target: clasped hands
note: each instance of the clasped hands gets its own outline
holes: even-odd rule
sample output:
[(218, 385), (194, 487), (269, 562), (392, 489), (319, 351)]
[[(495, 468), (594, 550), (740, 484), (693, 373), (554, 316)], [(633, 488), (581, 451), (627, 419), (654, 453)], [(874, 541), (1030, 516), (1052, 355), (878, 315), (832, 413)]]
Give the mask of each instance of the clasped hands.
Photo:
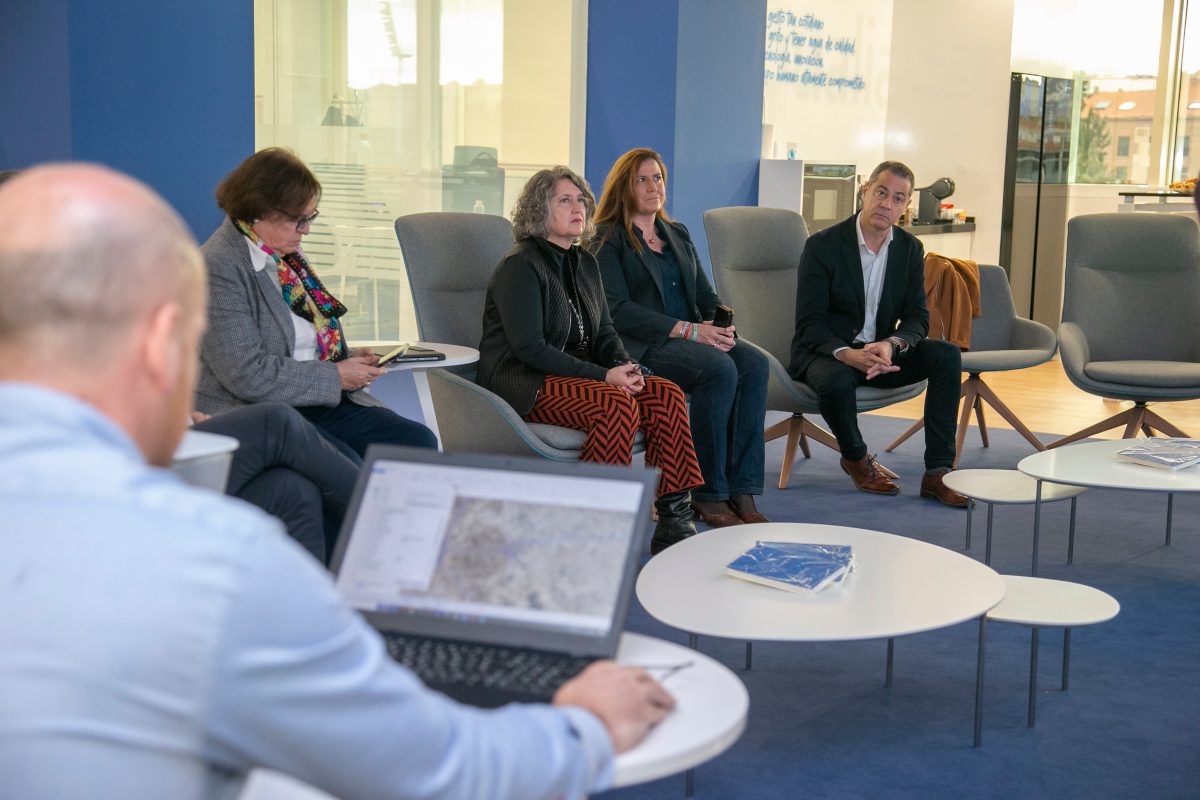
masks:
[(847, 348), (839, 351), (836, 357), (844, 363), (857, 369), (865, 374), (868, 381), (881, 374), (899, 371), (900, 367), (892, 362), (894, 348), (891, 342), (885, 340), (865, 344), (861, 349)]
[(605, 377), (605, 382), (625, 390), (628, 394), (637, 394), (645, 388), (644, 372), (642, 366), (631, 361), (621, 364), (617, 364), (608, 370)]

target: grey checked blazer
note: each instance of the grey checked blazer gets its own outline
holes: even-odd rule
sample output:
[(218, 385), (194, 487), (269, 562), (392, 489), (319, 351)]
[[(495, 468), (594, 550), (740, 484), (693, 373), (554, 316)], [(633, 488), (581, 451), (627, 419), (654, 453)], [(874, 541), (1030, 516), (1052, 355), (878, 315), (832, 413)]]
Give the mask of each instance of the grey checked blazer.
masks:
[(202, 247), (206, 262), (209, 292), (208, 327), (201, 346), (199, 379), (195, 397), (195, 409), (210, 415), (257, 402), (274, 401), (294, 406), (336, 406), (344, 396), (359, 405), (380, 406), (380, 401), (361, 391), (343, 395), (336, 365), (321, 361), (296, 361), (292, 356), (295, 346), (295, 334), (290, 311), (283, 299), (276, 272), (269, 267), (255, 273), (245, 236), (227, 218)]

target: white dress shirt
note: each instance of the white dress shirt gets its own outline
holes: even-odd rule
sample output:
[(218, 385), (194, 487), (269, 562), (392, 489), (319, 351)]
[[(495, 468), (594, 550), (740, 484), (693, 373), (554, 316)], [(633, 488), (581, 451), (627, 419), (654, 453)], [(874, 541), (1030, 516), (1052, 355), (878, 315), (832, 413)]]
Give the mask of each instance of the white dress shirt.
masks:
[(877, 252), (872, 252), (867, 244), (861, 225), (861, 211), (854, 227), (857, 238), (864, 281), (865, 299), (865, 317), (862, 329), (855, 339), (856, 342), (869, 343), (876, 340), (876, 318), (887, 267), (888, 253), (894, 230), (890, 226), (882, 245)]
[[(308, 361), (316, 359), (316, 352), (317, 340), (315, 327), (313, 322), (291, 312), (291, 318), (295, 331), (295, 345), (292, 356), (296, 361)], [(276, 267), (274, 259), (253, 242), (247, 238), (247, 244), (250, 250), (253, 268), (257, 272), (261, 272), (269, 263), (273, 269)], [(282, 296), (282, 286), (280, 290)]]

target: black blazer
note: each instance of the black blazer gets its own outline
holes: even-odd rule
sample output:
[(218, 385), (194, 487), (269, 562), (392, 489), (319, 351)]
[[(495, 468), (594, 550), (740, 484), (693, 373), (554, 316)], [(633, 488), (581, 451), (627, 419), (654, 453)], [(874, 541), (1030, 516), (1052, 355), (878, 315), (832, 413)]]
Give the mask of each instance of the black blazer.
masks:
[(522, 415), (529, 412), (547, 375), (588, 378), (603, 381), (610, 367), (630, 359), (611, 323), (595, 257), (576, 245), (578, 259), (577, 282), (581, 301), (587, 311), (594, 364), (563, 352), (574, 321), (558, 264), (547, 249), (551, 246), (531, 238), (519, 242), (497, 267), (486, 292), (477, 382), (500, 396)]
[[(613, 323), (630, 353), (636, 358), (641, 358), (649, 348), (665, 343), (678, 320), (666, 314), (660, 272), (650, 252), (636, 252), (623, 225), (599, 225), (593, 242)], [(711, 320), (720, 301), (703, 269), (687, 228), (679, 222), (669, 222), (661, 226), (668, 245), (678, 261), (693, 322)]]
[[(795, 329), (789, 365), (790, 375), (799, 381), (810, 362), (818, 355), (832, 356), (835, 349), (850, 345), (863, 327), (866, 312), (864, 280), (855, 227), (859, 223), (857, 214), (842, 222), (821, 231), (809, 238), (801, 256), (797, 286)], [(876, 341), (897, 335), (911, 348), (928, 334), (928, 316), (924, 287), (924, 250), (916, 236), (894, 227), (876, 319)]]

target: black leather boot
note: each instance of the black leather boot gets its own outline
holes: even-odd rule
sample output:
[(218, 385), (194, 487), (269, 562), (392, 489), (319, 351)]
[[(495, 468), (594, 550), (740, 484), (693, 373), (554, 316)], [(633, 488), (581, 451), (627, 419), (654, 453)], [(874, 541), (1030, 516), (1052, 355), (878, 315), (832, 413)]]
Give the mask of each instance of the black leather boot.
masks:
[(697, 533), (693, 518), (690, 491), (679, 491), (661, 497), (654, 503), (659, 518), (651, 541), (651, 554), (655, 554)]

